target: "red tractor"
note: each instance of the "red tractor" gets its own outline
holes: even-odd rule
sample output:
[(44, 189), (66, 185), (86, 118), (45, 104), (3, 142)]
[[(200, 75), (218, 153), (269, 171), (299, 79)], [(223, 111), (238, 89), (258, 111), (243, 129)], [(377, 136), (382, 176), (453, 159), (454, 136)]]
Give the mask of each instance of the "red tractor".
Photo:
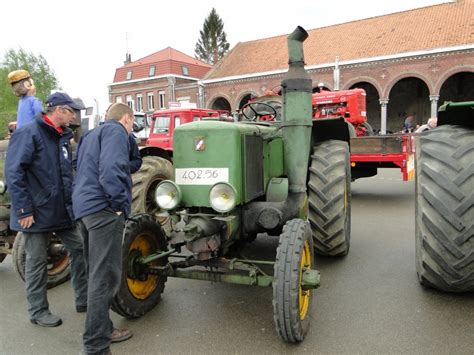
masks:
[[(366, 94), (364, 89), (354, 89), (331, 92), (326, 90), (312, 94), (313, 120), (322, 120), (343, 117), (347, 123), (350, 136), (351, 170), (352, 180), (376, 175), (378, 168), (399, 168), (402, 173), (403, 181), (411, 180), (415, 175), (413, 134), (405, 134), (376, 135), (367, 120), (366, 107)], [(243, 106), (241, 112), (247, 116), (252, 116), (252, 106), (254, 109), (259, 105), (258, 109), (263, 112), (268, 110), (268, 115), (259, 115), (259, 121), (281, 120), (282, 97), (276, 94), (268, 92)]]
[(366, 92), (362, 89), (355, 89), (351, 90), (345, 90), (332, 92), (324, 90), (318, 93), (313, 94), (312, 98), (313, 112), (313, 118), (318, 119), (344, 117), (347, 122), (351, 124), (349, 128), (351, 135), (359, 137), (373, 135), (373, 130), (367, 121), (366, 102)]

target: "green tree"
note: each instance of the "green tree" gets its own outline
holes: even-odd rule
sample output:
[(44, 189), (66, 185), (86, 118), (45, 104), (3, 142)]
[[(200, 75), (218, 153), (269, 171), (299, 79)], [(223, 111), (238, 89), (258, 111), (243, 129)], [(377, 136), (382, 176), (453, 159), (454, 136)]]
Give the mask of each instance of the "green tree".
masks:
[(197, 42), (195, 48), (195, 57), (210, 64), (215, 64), (222, 58), (229, 48), (229, 44), (226, 39), (226, 34), (224, 31), (224, 23), (213, 7), (212, 10), (204, 21), (203, 28), (200, 32), (200, 37)]
[(0, 138), (4, 138), (8, 122), (16, 120), (16, 112), (19, 98), (14, 95), (7, 78), (9, 72), (19, 69), (25, 69), (30, 73), (35, 83), (37, 91), (36, 96), (43, 102), (52, 90), (58, 88), (58, 81), (53, 71), (50, 67), (45, 58), (41, 55), (36, 55), (21, 48), (17, 51), (10, 49), (6, 52), (3, 59), (0, 63)]
[(45, 58), (40, 54), (37, 56), (30, 52), (27, 52), (21, 48), (17, 51), (10, 49), (7, 51), (1, 64), (1, 68), (6, 68), (8, 72), (19, 69), (23, 69), (28, 70), (34, 80), (37, 91), (36, 95), (40, 100), (44, 101), (51, 91), (58, 88), (58, 81), (53, 71), (50, 67)]

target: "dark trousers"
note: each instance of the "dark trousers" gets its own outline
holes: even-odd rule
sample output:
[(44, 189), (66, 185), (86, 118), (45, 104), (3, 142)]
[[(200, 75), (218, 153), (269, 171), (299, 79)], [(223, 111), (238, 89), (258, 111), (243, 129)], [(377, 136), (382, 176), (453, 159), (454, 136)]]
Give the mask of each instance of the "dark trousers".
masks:
[[(30, 319), (36, 319), (42, 316), (44, 313), (49, 311), (49, 306), (47, 298), (47, 282), (48, 278), (47, 265), (47, 249), (49, 241), (49, 232), (38, 232), (32, 233), (24, 232), (26, 260), (25, 269), (25, 282)], [(72, 229), (57, 231), (56, 234), (62, 241), (69, 254), (71, 271), (71, 278), (75, 296), (75, 303), (76, 307), (84, 307), (87, 303), (87, 281), (83, 250), (83, 245), (82, 238), (76, 227)]]
[(122, 239), (124, 224), (124, 217), (116, 214), (110, 208), (95, 213), (84, 217), (79, 220), (79, 227), (84, 240), (84, 247), (86, 266), (88, 273), (88, 296), (87, 311), (83, 341), (85, 354), (105, 354), (109, 349), (113, 327), (109, 314), (110, 302), (120, 287), (122, 255)]

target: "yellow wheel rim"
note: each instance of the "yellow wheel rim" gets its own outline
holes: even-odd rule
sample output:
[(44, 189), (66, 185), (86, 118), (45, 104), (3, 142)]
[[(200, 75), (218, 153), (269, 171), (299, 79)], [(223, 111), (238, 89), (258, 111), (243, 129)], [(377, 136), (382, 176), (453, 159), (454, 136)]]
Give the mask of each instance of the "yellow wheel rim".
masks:
[(308, 313), (311, 296), (311, 290), (303, 290), (302, 285), (301, 287), (303, 277), (303, 273), (306, 269), (311, 267), (311, 252), (309, 242), (305, 241), (302, 254), (300, 265), (300, 273), (299, 278), (300, 282), (299, 293), (299, 300), (300, 320), (304, 320)]
[[(143, 281), (136, 279), (127, 278), (127, 284), (129, 289), (131, 293), (135, 298), (143, 300), (149, 297), (157, 287), (158, 280), (158, 276), (154, 275), (148, 275), (147, 279)], [(151, 241), (153, 237), (149, 235), (145, 234), (139, 234), (134, 240), (130, 246), (129, 250), (139, 250), (142, 256), (149, 256), (152, 252), (152, 245)], [(154, 265), (153, 261), (150, 265)]]

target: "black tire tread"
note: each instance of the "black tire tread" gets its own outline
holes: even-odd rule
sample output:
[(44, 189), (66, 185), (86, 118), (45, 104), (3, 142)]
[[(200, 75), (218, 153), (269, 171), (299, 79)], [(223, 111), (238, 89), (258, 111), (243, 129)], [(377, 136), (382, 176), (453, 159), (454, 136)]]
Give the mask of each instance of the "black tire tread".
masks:
[[(300, 319), (299, 310), (299, 279), (300, 265), (304, 243), (307, 238), (312, 251), (312, 241), (309, 228), (308, 223), (300, 219), (293, 219), (286, 223), (280, 236), (274, 270), (273, 295), (273, 312), (275, 327), (277, 332), (284, 341), (295, 343), (303, 341), (309, 327), (309, 315), (303, 320)], [(313, 257), (311, 257), (311, 268), (313, 265)]]
[(173, 179), (173, 175), (174, 175), (172, 163), (164, 158), (156, 156), (144, 156), (141, 168), (137, 172), (132, 175), (132, 181), (133, 185), (132, 192), (132, 211), (135, 213), (153, 213), (153, 211), (146, 211), (146, 198), (151, 181), (157, 177), (162, 180)]
[[(14, 269), (21, 279), (25, 282), (25, 270), (26, 260), (25, 243), (25, 239), (23, 233), (19, 232), (16, 236), (13, 244), (12, 251), (12, 258)], [(70, 279), (70, 266), (59, 273), (55, 275), (48, 275), (47, 288), (49, 289), (57, 286), (66, 282)]]
[[(309, 203), (309, 219), (311, 227), (315, 252), (327, 256), (340, 256), (347, 255), (350, 247), (350, 180), (349, 149), (346, 142), (333, 140), (329, 140), (318, 144), (314, 147), (309, 170), (308, 195)], [(344, 202), (345, 194), (347, 194), (347, 207)]]
[[(127, 280), (127, 269), (129, 246), (133, 240), (133, 236), (138, 232), (144, 229), (153, 230), (157, 244), (161, 250), (166, 250), (167, 244), (165, 235), (160, 225), (156, 223), (154, 219), (149, 214), (137, 214), (130, 217), (127, 221), (124, 229), (122, 246), (122, 275), (121, 284), (119, 290), (112, 300), (111, 305), (111, 309), (118, 314), (126, 318), (138, 318), (144, 315), (154, 308), (158, 304), (161, 299), (161, 294), (163, 293), (167, 279), (166, 277), (160, 277), (158, 281), (155, 289), (151, 295), (145, 300), (141, 300), (135, 299), (128, 289)], [(160, 262), (167, 263), (167, 258), (162, 258)]]
[(416, 141), (416, 214), (415, 222), (416, 238), (416, 262), (418, 278), (422, 285), (449, 292), (469, 292), (474, 291), (474, 131), (458, 126), (445, 125), (421, 134)]

